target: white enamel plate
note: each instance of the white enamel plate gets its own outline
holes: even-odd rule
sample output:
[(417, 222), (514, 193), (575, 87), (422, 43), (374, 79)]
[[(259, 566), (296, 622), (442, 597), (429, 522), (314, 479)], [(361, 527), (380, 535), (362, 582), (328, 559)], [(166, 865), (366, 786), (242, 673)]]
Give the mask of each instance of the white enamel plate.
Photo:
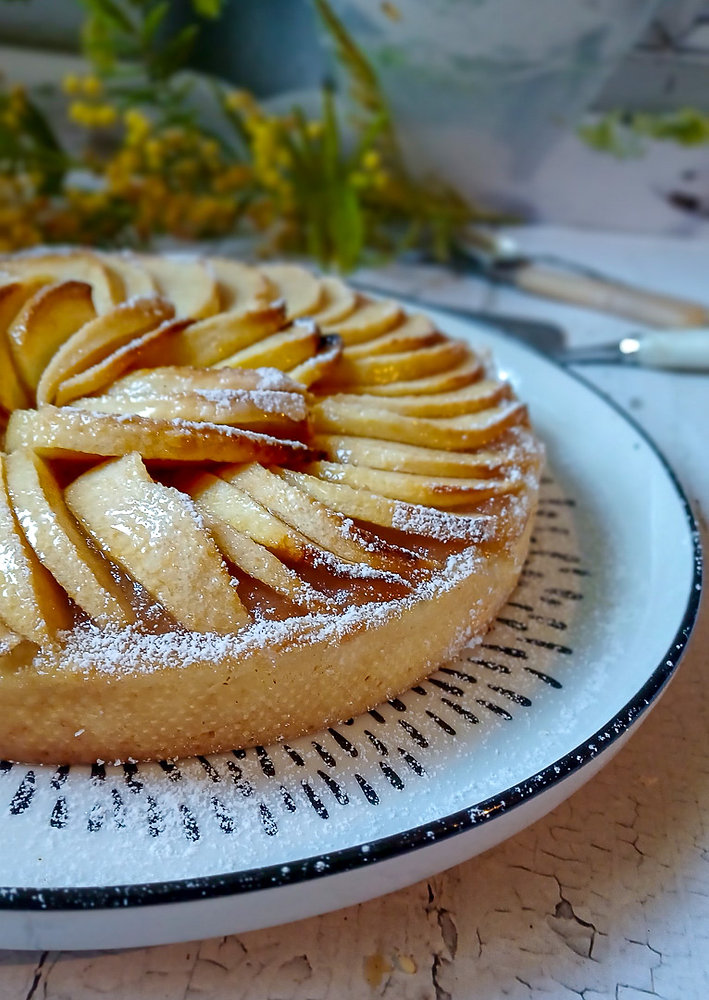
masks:
[(294, 742), (166, 764), (58, 768), (0, 763), (0, 947), (23, 949), (86, 949), (137, 946), (208, 937), (281, 923), (345, 906), (403, 887), (481, 852), (531, 823), (568, 796), (606, 762), (664, 688), (686, 644), (699, 603), (700, 565), (698, 538), (688, 505), (665, 461), (638, 428), (587, 385), (530, 350), (489, 330), (444, 314), (432, 315), (450, 335), (491, 347), (503, 372), (514, 382), (548, 448), (549, 466), (528, 563), (519, 586), (489, 634), (421, 685), (364, 716)]

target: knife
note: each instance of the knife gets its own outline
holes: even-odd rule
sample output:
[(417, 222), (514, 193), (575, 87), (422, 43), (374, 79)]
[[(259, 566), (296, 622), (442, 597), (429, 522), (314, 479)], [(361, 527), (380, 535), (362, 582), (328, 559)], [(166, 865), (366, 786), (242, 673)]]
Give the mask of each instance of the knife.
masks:
[(526, 255), (509, 236), (478, 228), (467, 230), (465, 240), (454, 249), (452, 264), (458, 270), (478, 273), (495, 282), (508, 284), (528, 293), (622, 316), (641, 324), (662, 328), (683, 328), (709, 325), (709, 306), (640, 288), (610, 277), (596, 270), (550, 254)]

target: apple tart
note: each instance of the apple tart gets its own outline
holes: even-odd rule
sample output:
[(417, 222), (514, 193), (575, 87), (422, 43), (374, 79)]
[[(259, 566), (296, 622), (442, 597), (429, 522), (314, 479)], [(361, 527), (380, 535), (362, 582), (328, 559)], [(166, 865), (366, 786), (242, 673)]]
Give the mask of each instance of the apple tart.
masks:
[(4, 442), (0, 460), (0, 757), (29, 762), (64, 763), (169, 758), (289, 739), (361, 712), (411, 687), (488, 626), (514, 586), (526, 555), (543, 456), (524, 405), (484, 357), (394, 301), (367, 298), (336, 277), (320, 277), (293, 263), (252, 266), (225, 259), (45, 249), (0, 259), (0, 417)]

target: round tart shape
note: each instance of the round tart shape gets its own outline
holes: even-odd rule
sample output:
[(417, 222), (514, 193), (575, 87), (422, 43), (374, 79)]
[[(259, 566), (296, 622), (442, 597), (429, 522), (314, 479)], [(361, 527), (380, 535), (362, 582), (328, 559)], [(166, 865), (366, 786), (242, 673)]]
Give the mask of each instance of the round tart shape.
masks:
[(516, 583), (526, 555), (543, 457), (524, 405), (484, 358), (394, 301), (371, 300), (334, 277), (321, 278), (294, 264), (251, 266), (225, 259), (111, 254), (72, 248), (0, 258), (0, 404), (5, 441), (0, 463), (0, 758), (30, 762), (65, 763), (170, 758), (285, 740), (358, 714), (414, 685), (489, 626)]

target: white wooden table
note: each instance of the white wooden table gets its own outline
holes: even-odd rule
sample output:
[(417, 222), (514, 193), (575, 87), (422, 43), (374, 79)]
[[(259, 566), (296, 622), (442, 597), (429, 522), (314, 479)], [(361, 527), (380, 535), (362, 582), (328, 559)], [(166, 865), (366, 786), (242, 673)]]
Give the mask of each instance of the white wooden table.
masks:
[[(361, 1000), (372, 997), (412, 1000), (497, 1000), (502, 997), (601, 1000), (702, 1000), (709, 995), (709, 602), (705, 599), (693, 639), (676, 679), (642, 727), (598, 777), (540, 822), (488, 853), (424, 883), (353, 908), (279, 928), (193, 943), (113, 953), (0, 953), (0, 1000), (81, 1000), (108, 996), (122, 1000)], [(709, 377), (595, 366), (582, 373), (631, 412), (664, 451), (688, 494), (709, 550)], [(709, 239), (684, 241), (531, 229), (521, 235), (526, 246), (554, 251), (650, 286), (709, 301)], [(401, 293), (414, 292), (441, 304), (457, 304), (556, 320), (566, 326), (571, 344), (597, 343), (628, 332), (627, 322), (523, 296), (511, 289), (491, 289), (479, 281), (429, 269), (392, 268), (385, 274), (365, 276)]]

